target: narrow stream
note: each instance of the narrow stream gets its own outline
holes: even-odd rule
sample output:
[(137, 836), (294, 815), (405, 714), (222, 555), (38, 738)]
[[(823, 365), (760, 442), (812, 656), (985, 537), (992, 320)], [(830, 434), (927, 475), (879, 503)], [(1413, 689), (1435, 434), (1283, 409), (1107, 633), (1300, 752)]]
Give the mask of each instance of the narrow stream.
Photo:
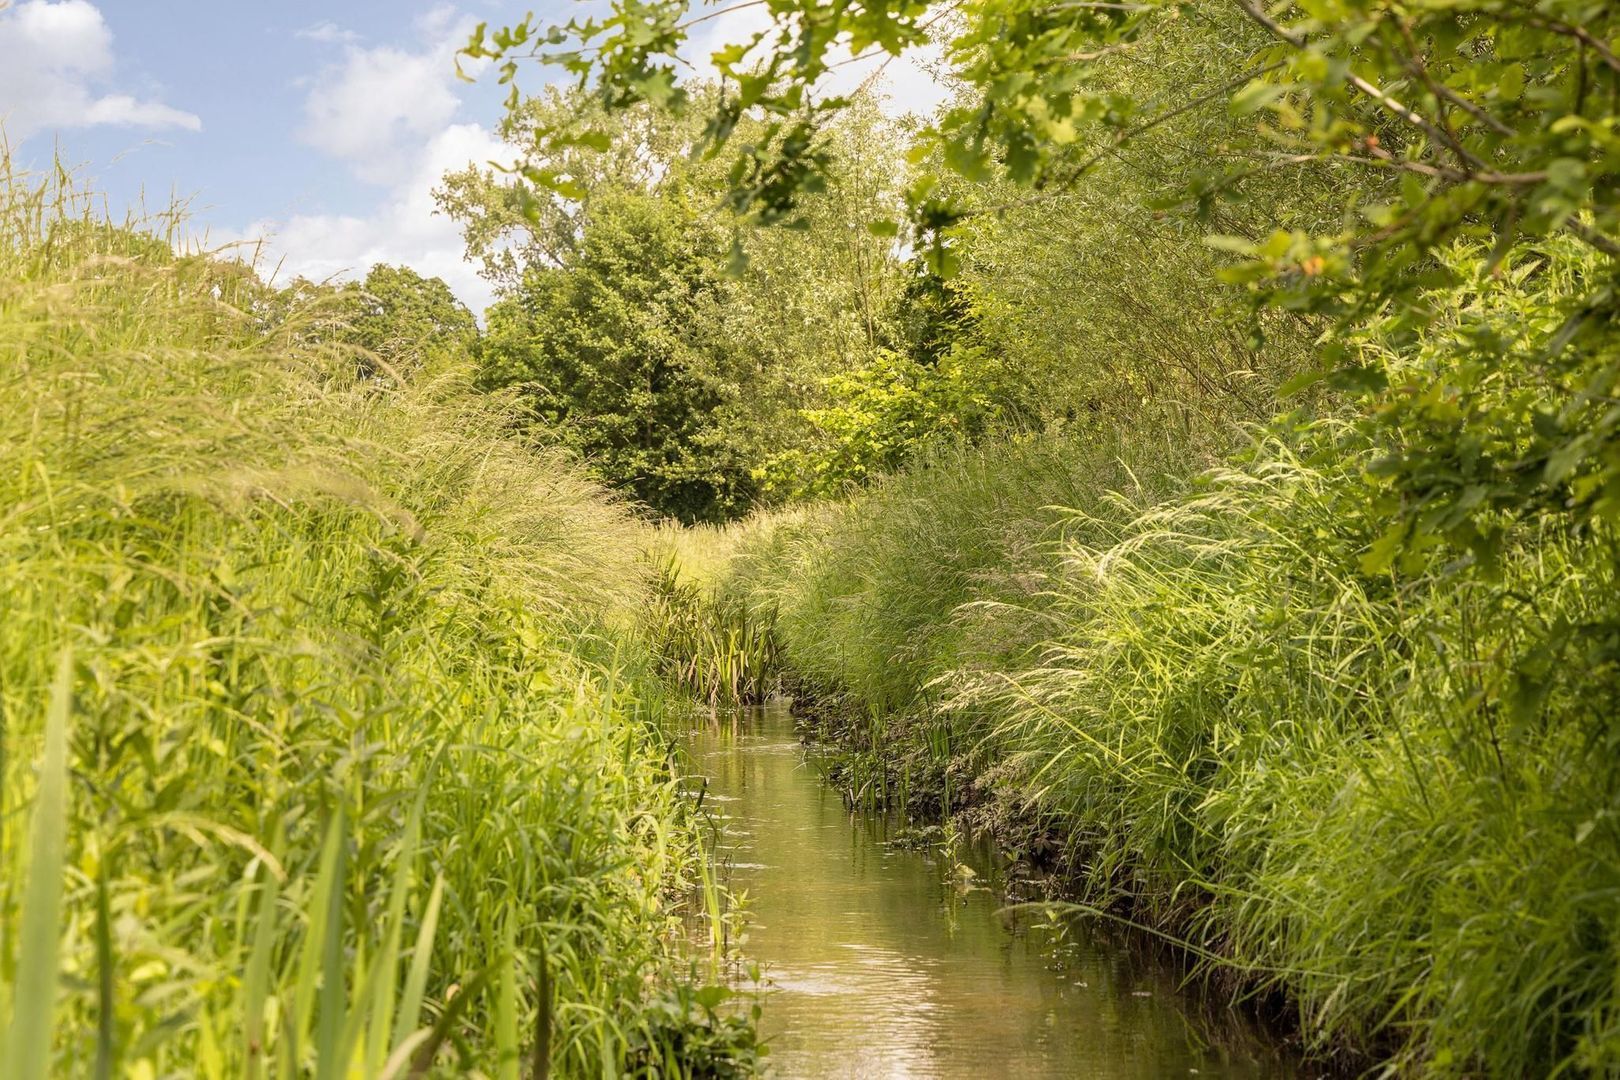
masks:
[(1053, 925), (1042, 915), (1008, 918), (999, 861), (985, 848), (958, 854), (972, 875), (934, 854), (895, 846), (898, 824), (881, 816), (850, 812), (798, 740), (786, 707), (770, 706), (699, 724), (689, 739), (694, 783), (708, 782), (705, 803), (719, 826), (719, 856), (731, 888), (746, 895), (747, 924), (742, 951), (765, 970), (764, 1026), (774, 1076), (795, 1078), (1006, 1077), (1154, 1078), (1190, 1075), (1243, 1078), (1289, 1076), (1289, 1070), (1234, 1019), (1214, 1041), (1170, 972), (1092, 934), (1081, 924)]

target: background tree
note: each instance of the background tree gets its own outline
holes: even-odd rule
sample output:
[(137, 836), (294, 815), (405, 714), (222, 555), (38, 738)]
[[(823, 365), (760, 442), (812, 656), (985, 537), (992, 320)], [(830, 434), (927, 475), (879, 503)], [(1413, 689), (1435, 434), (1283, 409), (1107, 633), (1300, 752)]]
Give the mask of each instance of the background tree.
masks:
[(722, 267), (705, 255), (713, 246), (696, 214), (673, 199), (626, 193), (602, 197), (593, 208), (576, 249), (563, 266), (530, 268), (521, 284), (490, 308), (488, 333), (481, 349), (481, 379), (488, 387), (517, 386), (527, 398), (537, 419), (587, 456), (605, 477), (630, 491), (647, 506), (689, 522), (720, 519), (750, 499), (753, 487), (747, 464), (728, 454), (714, 418), (728, 391), (712, 357), (690, 340), (685, 325), (697, 304), (718, 288)]
[(479, 336), (475, 315), (457, 299), (441, 278), (425, 278), (408, 267), (376, 264), (361, 283), (342, 286), (336, 315), (345, 324), (338, 339), (363, 351), (361, 362), (363, 370), (378, 366), (400, 377), (465, 357)]
[[(592, 458), (601, 473), (657, 510), (688, 520), (716, 520), (801, 489), (796, 460), (813, 469), (812, 447), (827, 440), (808, 414), (831, 403), (828, 379), (860, 368), (892, 340), (903, 271), (895, 241), (867, 229), (869, 220), (896, 212), (900, 185), (898, 129), (868, 101), (854, 106), (831, 133), (842, 149), (842, 165), (803, 206), (796, 228), (762, 233), (743, 231), (721, 203), (728, 181), (721, 162), (692, 157), (702, 132), (688, 122), (646, 106), (598, 119), (605, 139), (599, 151), (564, 145), (554, 156), (534, 155), (517, 176), (476, 168), (449, 176), (439, 202), (462, 223), (469, 251), (500, 290), (481, 355), (486, 386), (514, 386), (531, 399), (539, 436), (562, 438)], [(550, 94), (521, 108), (508, 128), (517, 141), (587, 107), (568, 95)], [(567, 178), (567, 194), (535, 184), (532, 175)]]
[[(1491, 476), (1458, 483), (1445, 463), (1480, 453), (1442, 421), (1379, 436), (1395, 445), (1394, 543), (1434, 534), (1481, 554), (1489, 551), (1498, 513), (1558, 513), (1572, 505), (1605, 518), (1620, 516), (1620, 434), (1590, 412), (1589, 402), (1611, 400), (1616, 374), (1614, 258), (1620, 251), (1620, 59), (1615, 51), (1620, 9), (1583, 0), (1395, 0), (1259, 5), (1250, 0), (1116, 4), (921, 0), (881, 6), (794, 0), (772, 5), (769, 28), (712, 54), (722, 89), (694, 98), (674, 78), (692, 23), (683, 0), (623, 1), (608, 16), (544, 28), (532, 18), (493, 33), (480, 27), (464, 54), (498, 61), (503, 81), (516, 80), (520, 58), (561, 66), (610, 109), (645, 101), (691, 109), (704, 117), (708, 149), (730, 148), (729, 203), (761, 222), (792, 221), (836, 160), (824, 132), (848, 102), (817, 90), (844, 48), (898, 55), (952, 15), (945, 56), (966, 92), (924, 132), (919, 155), (935, 154), (937, 168), (914, 178), (905, 195), (914, 238), (943, 273), (957, 267), (953, 225), (998, 207), (973, 206), (953, 194), (949, 177), (1009, 183), (1021, 193), (1000, 208), (1040, 205), (1077, 190), (1143, 140), (1211, 102), (1223, 102), (1256, 136), (1236, 155), (1183, 146), (1162, 204), (1196, 220), (1256, 183), (1285, 190), (1299, 173), (1339, 178), (1326, 214), (1293, 221), (1281, 213), (1262, 234), (1215, 232), (1210, 241), (1231, 260), (1218, 276), (1272, 309), (1319, 314), (1336, 326), (1315, 364), (1340, 387), (1369, 396), (1364, 415), (1394, 419), (1429, 397), (1462, 409), (1448, 375), (1385, 360), (1417, 347), (1444, 369), (1467, 363), (1474, 345), (1447, 354), (1421, 344), (1436, 314), (1465, 301), (1478, 283), (1523, 257), (1571, 266), (1582, 284), (1558, 300), (1548, 331), (1528, 353), (1561, 391), (1546, 407), (1531, 455), (1508, 452)], [(1157, 96), (1118, 71), (1174, 37), (1199, 43), (1194, 93)], [(1369, 354), (1342, 347), (1368, 322), (1391, 317), (1392, 348)], [(587, 145), (594, 133), (562, 123), (540, 133), (546, 145)], [(1542, 242), (1562, 232), (1599, 255), (1598, 261), (1566, 264), (1563, 247)], [(1480, 258), (1459, 263), (1447, 250), (1478, 246)], [(1513, 444), (1512, 425), (1486, 442)]]

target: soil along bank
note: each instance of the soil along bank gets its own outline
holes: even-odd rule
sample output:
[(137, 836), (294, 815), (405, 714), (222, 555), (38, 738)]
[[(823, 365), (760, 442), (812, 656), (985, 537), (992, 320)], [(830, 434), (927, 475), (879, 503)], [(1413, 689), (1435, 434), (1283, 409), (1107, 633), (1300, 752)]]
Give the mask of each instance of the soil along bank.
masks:
[(1188, 483), (1155, 481), (1186, 470), (1140, 449), (1123, 468), (1116, 448), (1041, 440), (937, 458), (855, 500), (749, 524), (716, 588), (724, 600), (772, 618), (783, 662), (822, 699), (839, 698), (849, 789), (860, 798), (928, 793), (952, 810), (1039, 822), (1088, 900), (1171, 932), (1205, 957), (1208, 971), (1285, 998), (1317, 1052), (1351, 1048), (1400, 1069), (1432, 1075), (1518, 1076), (1620, 1069), (1620, 840), (1615, 627), (1620, 626), (1619, 544), (1607, 528), (1520, 527), (1507, 533), (1496, 566), (1414, 553), (1387, 569), (1368, 554), (1387, 524), (1371, 508), (1366, 445), (1355, 432), (1325, 422)]
[(694, 1002), (677, 899), (697, 881), (702, 852), (665, 757), (646, 662), (616, 628), (644, 595), (643, 528), (568, 462), (513, 443), (501, 407), (466, 393), (454, 372), (376, 373), (368, 358), (331, 346), (323, 307), (264, 285), (238, 264), (173, 254), (167, 240), (101, 224), (72, 192), (11, 181), (0, 195), (0, 651), (0, 1074), (25, 1080), (51, 1075), (467, 1075), (592, 1075), (747, 1067), (751, 1035)]

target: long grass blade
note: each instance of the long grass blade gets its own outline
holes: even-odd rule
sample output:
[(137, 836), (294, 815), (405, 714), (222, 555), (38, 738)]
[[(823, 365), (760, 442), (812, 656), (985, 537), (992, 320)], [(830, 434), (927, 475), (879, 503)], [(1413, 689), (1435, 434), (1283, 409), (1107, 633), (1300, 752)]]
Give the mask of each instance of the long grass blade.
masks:
[(67, 752), (72, 702), (73, 652), (70, 647), (61, 653), (46, 715), (44, 747), (32, 817), (30, 861), (20, 917), (14, 1010), (6, 1039), (5, 1076), (10, 1080), (45, 1080), (50, 1075), (55, 1006), (59, 986), (58, 961), (61, 930), (69, 798)]
[(422, 916), (406, 980), (401, 995), (399, 1007), (393, 1027), (397, 1039), (401, 1041), (416, 1029), (419, 1020), (431, 963), (433, 946), (444, 889), (444, 879), (441, 874), (436, 879)]

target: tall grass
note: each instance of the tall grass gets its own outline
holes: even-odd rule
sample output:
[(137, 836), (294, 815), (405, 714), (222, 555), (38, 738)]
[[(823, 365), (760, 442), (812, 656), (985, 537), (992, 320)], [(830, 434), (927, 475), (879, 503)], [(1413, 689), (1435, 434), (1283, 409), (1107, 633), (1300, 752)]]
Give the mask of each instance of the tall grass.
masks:
[(1198, 461), (1195, 449), (1170, 443), (1125, 445), (1103, 432), (1087, 438), (1036, 439), (939, 450), (911, 471), (891, 477), (857, 499), (768, 516), (727, 542), (735, 547), (716, 593), (773, 616), (786, 676), (821, 703), (824, 727), (847, 745), (881, 752), (852, 756), (842, 771), (848, 794), (868, 804), (899, 800), (960, 808), (999, 763), (994, 753), (980, 757), (979, 720), (966, 711), (940, 712), (942, 680), (956, 672), (1013, 670), (1026, 662), (1052, 630), (1048, 581), (1062, 524), (1054, 507), (1092, 504), (1112, 489), (1150, 499)]
[(1607, 527), (1575, 528), (1554, 519), (1515, 527), (1496, 570), (1434, 552), (1416, 553), (1394, 572), (1368, 573), (1361, 558), (1387, 524), (1371, 516), (1364, 444), (1352, 429), (1322, 422), (1304, 433), (1268, 440), (1194, 482), (1154, 484), (1147, 466), (1109, 467), (1106, 456), (1064, 443), (1002, 447), (931, 464), (843, 507), (829, 508), (744, 544), (723, 587), (776, 607), (785, 664), (845, 702), (839, 733), (856, 751), (848, 773), (852, 790), (929, 788), (943, 808), (975, 807), (979, 820), (1016, 818), (1059, 842), (1084, 902), (1169, 931), (1244, 992), (1269, 990), (1296, 1009), (1305, 1038), (1323, 1053), (1350, 1046), (1387, 1071), (1444, 1076), (1612, 1075), (1620, 1066), (1620, 764), (1614, 724), (1620, 693), (1620, 542)]
[(721, 599), (696, 584), (683, 580), (678, 563), (663, 566), (639, 625), (657, 661), (660, 676), (712, 708), (762, 703), (776, 690), (779, 661), (772, 615), (750, 610), (746, 605)]
[(582, 1075), (725, 1075), (751, 1067), (752, 1035), (684, 986), (708, 974), (687, 956), (682, 905), (703, 856), (665, 759), (646, 660), (621, 629), (647, 588), (641, 525), (564, 460), (508, 441), (502, 405), (469, 394), (454, 371), (407, 386), (324, 344), (329, 311), (265, 287), (248, 268), (203, 254), (174, 254), (168, 236), (107, 225), (64, 177), (31, 180), (8, 172), (0, 192), (0, 787), (0, 1054), (7, 1076)]
[(775, 527), (793, 511), (779, 511), (773, 514), (760, 514), (724, 527), (708, 525), (683, 527), (668, 521), (653, 530), (645, 553), (656, 575), (650, 598), (636, 620), (639, 636), (645, 641), (664, 680), (711, 708), (763, 703), (780, 688), (781, 668), (773, 608), (720, 590), (734, 553), (759, 534)]

